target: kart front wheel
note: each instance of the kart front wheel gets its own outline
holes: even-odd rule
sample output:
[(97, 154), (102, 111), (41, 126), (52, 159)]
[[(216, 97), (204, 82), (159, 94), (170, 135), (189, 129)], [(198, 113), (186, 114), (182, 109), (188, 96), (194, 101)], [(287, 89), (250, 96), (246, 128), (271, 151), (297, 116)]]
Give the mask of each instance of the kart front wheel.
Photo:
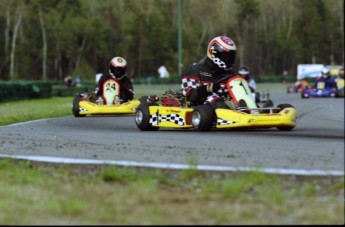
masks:
[[(280, 111), (279, 112), (285, 109), (286, 108), (293, 108), (295, 107), (290, 104), (280, 104), (276, 107), (279, 108)], [(282, 131), (290, 131), (295, 127), (293, 126), (280, 126), (276, 128), (279, 130)]]
[(153, 127), (151, 123), (150, 122), (150, 117), (148, 105), (140, 105), (137, 109), (135, 113), (135, 121), (138, 128), (142, 131), (154, 131), (159, 129), (159, 127)]
[(294, 108), (294, 106), (290, 104), (280, 104), (276, 107), (280, 109), (280, 111), (286, 108)]
[(82, 115), (79, 113), (80, 109), (79, 102), (81, 101), (81, 97), (78, 95), (77, 94), (73, 101), (72, 112), (75, 117), (85, 117), (85, 115)]
[(201, 105), (195, 107), (193, 112), (192, 115), (192, 123), (194, 127), (197, 131), (208, 131), (212, 129), (214, 116), (213, 111), (211, 107), (207, 105)]

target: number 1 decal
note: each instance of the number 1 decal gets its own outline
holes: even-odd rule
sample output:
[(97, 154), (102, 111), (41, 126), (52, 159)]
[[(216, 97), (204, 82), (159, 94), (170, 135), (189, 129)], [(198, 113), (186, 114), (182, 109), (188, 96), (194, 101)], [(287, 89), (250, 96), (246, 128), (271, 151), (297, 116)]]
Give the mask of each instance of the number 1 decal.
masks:
[(252, 108), (256, 108), (256, 105), (252, 97), (250, 89), (247, 82), (243, 77), (239, 76), (235, 76), (231, 78), (230, 78), (227, 83), (227, 87), (229, 91), (229, 94), (236, 104), (238, 104), (239, 100), (243, 99), (246, 103), (248, 108), (249, 107)]
[(243, 87), (243, 88), (245, 92), (247, 96), (248, 94), (248, 92), (246, 88), (243, 83), (243, 81), (240, 81), (240, 86)]

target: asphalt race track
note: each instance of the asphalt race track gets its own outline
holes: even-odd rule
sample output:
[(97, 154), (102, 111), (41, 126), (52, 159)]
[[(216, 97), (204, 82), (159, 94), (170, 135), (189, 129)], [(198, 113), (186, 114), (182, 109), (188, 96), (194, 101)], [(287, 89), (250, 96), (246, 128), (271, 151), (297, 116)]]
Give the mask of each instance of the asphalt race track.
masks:
[(142, 132), (136, 126), (133, 115), (111, 116), (89, 116), (82, 118), (71, 116), (28, 122), (0, 127), (0, 157), (14, 156), (25, 157), (42, 157), (67, 158), (75, 160), (106, 160), (111, 161), (143, 163), (170, 165), (186, 165), (197, 164), (201, 166), (215, 166), (239, 169), (244, 168), (257, 168), (281, 170), (318, 171), (329, 173), (333, 171), (337, 174), (343, 175), (344, 171), (344, 98), (318, 98), (302, 99), (299, 93), (293, 93), (287, 94), (285, 89), (281, 91), (270, 91), (271, 98), (275, 106), (284, 103), (292, 104), (296, 108), (298, 116), (297, 125), (291, 132), (279, 131), (275, 128), (255, 130), (213, 130), (209, 132), (198, 132), (191, 129), (182, 130), (172, 129), (162, 129), (152, 132)]

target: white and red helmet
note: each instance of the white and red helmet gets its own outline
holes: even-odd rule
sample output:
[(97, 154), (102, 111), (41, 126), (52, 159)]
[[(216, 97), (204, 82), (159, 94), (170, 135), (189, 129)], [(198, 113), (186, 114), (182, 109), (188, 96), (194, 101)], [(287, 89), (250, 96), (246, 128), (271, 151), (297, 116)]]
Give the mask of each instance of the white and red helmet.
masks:
[(127, 68), (127, 63), (125, 59), (121, 57), (115, 57), (110, 61), (109, 66), (109, 71), (110, 75), (116, 78), (117, 79), (121, 79), (123, 78)]
[(330, 71), (328, 67), (324, 67), (321, 71), (321, 77), (324, 78), (328, 78), (326, 77), (330, 76)]
[(237, 48), (234, 42), (229, 37), (225, 36), (218, 36), (211, 40), (208, 46), (207, 50), (207, 54), (208, 58), (220, 68), (225, 69), (223, 70), (228, 70), (233, 67), (233, 66), (235, 62), (237, 52)]

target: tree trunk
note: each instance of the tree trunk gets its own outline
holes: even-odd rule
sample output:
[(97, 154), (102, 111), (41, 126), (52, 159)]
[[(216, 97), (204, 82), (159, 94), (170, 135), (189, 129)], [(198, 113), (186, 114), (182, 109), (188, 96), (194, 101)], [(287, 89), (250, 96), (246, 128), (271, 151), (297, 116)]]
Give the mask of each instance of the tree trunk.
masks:
[(9, 47), (10, 31), (11, 22), (10, 11), (11, 4), (10, 3), (7, 7), (6, 15), (6, 19), (5, 36), (5, 48), (4, 46), (5, 58), (7, 55)]
[(80, 62), (80, 58), (83, 52), (84, 48), (86, 44), (87, 39), (86, 34), (85, 34), (83, 38), (81, 47), (80, 47), (78, 52), (79, 52), (76, 60), (76, 64), (75, 69), (78, 69), (79, 67)]
[(15, 76), (14, 72), (15, 56), (16, 40), (18, 31), (21, 24), (22, 16), (22, 12), (20, 9), (18, 13), (17, 12), (17, 17), (13, 33), (12, 41), (10, 65), (10, 77), (9, 75), (10, 80), (13, 80), (18, 79)]
[(41, 9), (39, 6), (39, 16), (41, 28), (42, 33), (43, 47), (42, 68), (42, 78), (43, 80), (47, 80), (47, 47), (46, 30), (45, 32), (44, 21), (42, 15)]

